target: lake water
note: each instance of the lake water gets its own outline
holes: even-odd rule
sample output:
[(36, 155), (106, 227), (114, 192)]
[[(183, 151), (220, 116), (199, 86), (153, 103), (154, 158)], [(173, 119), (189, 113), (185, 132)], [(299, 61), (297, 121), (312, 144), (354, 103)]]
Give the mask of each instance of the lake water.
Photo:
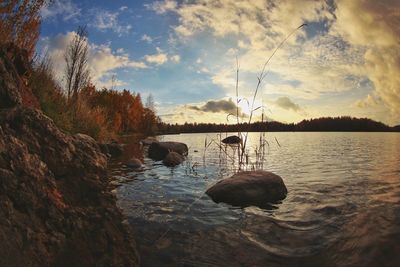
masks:
[[(294, 133), (265, 133), (268, 144), (265, 155), (264, 169), (281, 175), (288, 189), (287, 198), (269, 209), (261, 209), (256, 207), (238, 208), (215, 203), (203, 192), (217, 181), (231, 176), (235, 168), (230, 157), (235, 155), (234, 148), (228, 147), (228, 157), (214, 143), (204, 150), (205, 140), (218, 139), (217, 134), (188, 134), (161, 136), (160, 140), (185, 142), (189, 147), (189, 156), (185, 163), (175, 168), (168, 168), (148, 158), (142, 148), (129, 139), (123, 158), (111, 163), (109, 167), (113, 177), (119, 205), (133, 230), (143, 266), (400, 266), (400, 133)], [(141, 172), (134, 172), (124, 167), (122, 163), (133, 155), (143, 158), (146, 169)], [(254, 159), (254, 149), (261, 133), (249, 133), (250, 160)]]

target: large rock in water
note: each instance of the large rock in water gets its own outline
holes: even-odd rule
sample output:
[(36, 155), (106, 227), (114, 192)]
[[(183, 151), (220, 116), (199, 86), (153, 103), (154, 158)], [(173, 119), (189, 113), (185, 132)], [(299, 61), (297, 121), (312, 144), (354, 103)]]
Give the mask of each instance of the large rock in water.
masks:
[(148, 153), (149, 157), (155, 160), (162, 160), (167, 156), (169, 152), (175, 152), (185, 157), (188, 153), (188, 148), (186, 144), (178, 142), (154, 142), (149, 146)]
[[(18, 73), (11, 69), (6, 82), (0, 80), (1, 90), (11, 97), (6, 101), (1, 103), (0, 120), (0, 266), (138, 266), (138, 256), (133, 242), (128, 231), (122, 222), (123, 218), (116, 205), (115, 196), (109, 192), (106, 158), (94, 140), (88, 136), (80, 134), (72, 136), (61, 132), (50, 119), (38, 110), (27, 108), (14, 90), (18, 90)], [(9, 70), (5, 66), (0, 54), (0, 71)]]
[(222, 180), (207, 190), (206, 193), (217, 203), (222, 202), (230, 204), (234, 206), (239, 206), (244, 207), (253, 205), (262, 207), (268, 205), (268, 203), (275, 203), (285, 198), (287, 193), (287, 189), (281, 177), (270, 172), (264, 171), (244, 171), (236, 174), (229, 178)]

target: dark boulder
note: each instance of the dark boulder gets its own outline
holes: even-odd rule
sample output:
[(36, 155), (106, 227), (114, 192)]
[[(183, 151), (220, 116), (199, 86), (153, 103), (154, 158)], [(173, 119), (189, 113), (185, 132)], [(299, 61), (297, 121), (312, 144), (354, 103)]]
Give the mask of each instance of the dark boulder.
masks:
[(158, 160), (162, 160), (167, 156), (169, 152), (175, 152), (181, 155), (186, 156), (188, 153), (188, 148), (186, 144), (178, 142), (155, 142), (150, 145), (148, 150), (148, 154), (151, 159)]
[(244, 171), (236, 174), (229, 178), (222, 180), (207, 190), (206, 193), (217, 203), (222, 202), (230, 204), (234, 206), (239, 206), (243, 207), (252, 205), (261, 207), (266, 206), (270, 203), (274, 203), (278, 202), (286, 197), (287, 191), (286, 187), (281, 177), (270, 172), (264, 171)]
[(239, 144), (241, 142), (241, 138), (237, 136), (229, 136), (225, 138), (221, 141), (225, 144)]
[(134, 157), (132, 158), (125, 163), (126, 166), (132, 169), (141, 169), (143, 167), (142, 162), (138, 159)]
[(184, 161), (184, 156), (175, 152), (169, 152), (165, 158), (163, 160), (163, 164), (166, 166), (170, 167), (174, 167), (180, 164)]

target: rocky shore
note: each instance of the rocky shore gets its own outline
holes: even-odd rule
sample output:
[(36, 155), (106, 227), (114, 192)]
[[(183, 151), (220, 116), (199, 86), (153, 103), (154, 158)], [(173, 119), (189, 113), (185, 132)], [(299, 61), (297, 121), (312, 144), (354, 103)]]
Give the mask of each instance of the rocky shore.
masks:
[(73, 136), (60, 131), (50, 118), (37, 109), (37, 101), (26, 85), (26, 78), (29, 73), (29, 66), (24, 52), (8, 44), (0, 48), (0, 219), (0, 266), (138, 266), (139, 259), (133, 240), (123, 223), (123, 218), (116, 205), (116, 198), (108, 191), (107, 158), (100, 150), (99, 146), (91, 137), (79, 134)]

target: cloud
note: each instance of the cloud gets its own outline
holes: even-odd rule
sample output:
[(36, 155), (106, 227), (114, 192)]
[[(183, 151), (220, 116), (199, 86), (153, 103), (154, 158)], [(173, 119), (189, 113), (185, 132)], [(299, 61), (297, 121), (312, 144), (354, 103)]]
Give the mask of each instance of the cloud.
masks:
[(291, 110), (298, 113), (305, 113), (303, 108), (299, 105), (295, 103), (287, 97), (280, 97), (275, 101), (275, 105), (276, 105), (281, 108), (288, 110)]
[(192, 105), (187, 107), (190, 109), (198, 111), (216, 113), (221, 113), (221, 112), (229, 114), (236, 114), (236, 106), (232, 99), (227, 100), (221, 99), (223, 100), (211, 100), (205, 103), (204, 105), (200, 106)]
[(338, 0), (336, 13), (337, 19), (333, 29), (338, 34), (346, 40), (352, 45), (366, 48), (365, 49), (364, 57), (366, 74), (373, 83), (377, 94), (391, 111), (391, 116), (390, 121), (397, 124), (400, 120), (400, 79), (399, 75), (400, 71), (400, 27), (399, 25), (400, 1), (382, 1), (364, 0), (346, 1)]
[(94, 12), (94, 22), (90, 24), (90, 26), (95, 28), (100, 31), (112, 30), (120, 35), (129, 33), (132, 28), (133, 27), (129, 24), (123, 25), (119, 22), (118, 18), (120, 14), (119, 12), (113, 12), (106, 10), (97, 9), (93, 9), (92, 12)]
[(174, 63), (179, 63), (181, 58), (180, 55), (174, 54), (176, 55), (168, 55), (168, 53), (165, 53), (161, 48), (157, 47), (156, 48), (157, 54), (145, 55), (144, 58), (146, 62), (157, 65), (161, 65), (170, 61)]
[[(151, 7), (158, 15), (173, 11), (178, 17), (178, 22), (173, 26), (174, 38), (184, 44), (198, 43), (209, 44), (204, 41), (208, 38), (219, 45), (208, 51), (209, 57), (202, 57), (209, 67), (209, 76), (213, 83), (224, 89), (227, 96), (233, 96), (235, 88), (235, 59), (232, 55), (237, 53), (240, 63), (240, 93), (249, 98), (257, 81), (257, 77), (265, 61), (272, 53), (277, 45), (294, 29), (305, 22), (310, 25), (299, 30), (284, 44), (267, 66), (269, 72), (260, 91), (261, 95), (272, 94), (305, 99), (316, 106), (325, 95), (342, 94), (341, 103), (349, 103), (346, 99), (354, 91), (375, 92), (379, 105), (388, 107), (390, 116), (385, 121), (391, 123), (398, 123), (400, 119), (400, 59), (400, 28), (398, 21), (400, 10), (400, 2), (393, 0), (380, 1), (368, 0), (357, 0), (315, 1), (311, 0), (295, 1), (288, 0), (278, 1), (195, 0), (179, 2), (165, 0), (154, 3)], [(290, 81), (298, 81), (298, 86), (291, 85)], [(373, 88), (364, 81), (370, 81)]]
[[(114, 71), (121, 68), (140, 69), (148, 68), (146, 64), (142, 62), (133, 60), (126, 55), (113, 53), (109, 45), (96, 45), (92, 43), (89, 43), (89, 58), (88, 62), (93, 81), (95, 83), (102, 87), (105, 83), (105, 79), (110, 78)], [(65, 69), (64, 54), (67, 47), (73, 39), (76, 33), (74, 32), (69, 32), (66, 34), (60, 34), (52, 38), (46, 38), (41, 41), (41, 45), (52, 61), (55, 77), (63, 84), (64, 71)]]
[(149, 35), (145, 34), (141, 37), (141, 40), (146, 42), (150, 44), (153, 42), (152, 36), (151, 38)]
[(181, 59), (180, 55), (172, 55), (171, 57), (170, 55), (170, 60), (175, 63), (179, 63)]
[(368, 94), (366, 98), (364, 99), (359, 100), (354, 103), (354, 105), (355, 107), (363, 109), (368, 108), (375, 107), (379, 105), (381, 101), (381, 100), (369, 94)]
[(164, 1), (157, 1), (149, 5), (144, 5), (148, 8), (155, 11), (156, 13), (161, 14), (165, 13), (169, 11), (175, 10), (177, 7), (178, 6), (176, 1), (172, 0), (166, 0)]
[(167, 54), (163, 53), (156, 53), (158, 54), (149, 55), (145, 55), (144, 58), (148, 63), (152, 63), (156, 65), (161, 65), (167, 62), (168, 60)]
[(41, 10), (41, 15), (43, 19), (50, 19), (60, 15), (62, 15), (62, 20), (67, 21), (74, 19), (81, 16), (81, 9), (77, 7), (75, 3), (70, 0), (62, 0), (64, 1), (57, 0), (53, 0), (48, 6), (44, 6)]

